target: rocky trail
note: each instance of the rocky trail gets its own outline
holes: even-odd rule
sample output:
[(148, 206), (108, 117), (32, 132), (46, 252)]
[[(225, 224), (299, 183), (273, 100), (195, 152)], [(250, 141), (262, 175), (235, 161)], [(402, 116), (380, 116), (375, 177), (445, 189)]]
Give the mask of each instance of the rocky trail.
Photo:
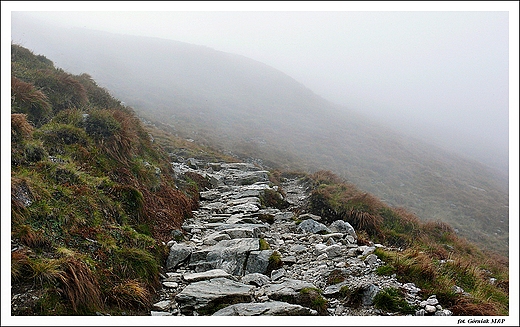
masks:
[(306, 188), (297, 178), (284, 180), (281, 185), (284, 195), (285, 210), (264, 205), (267, 197), (277, 193), (278, 188), (269, 182), (268, 172), (249, 163), (204, 163), (191, 158), (172, 165), (178, 175), (193, 172), (206, 177), (213, 187), (200, 192), (201, 201), (199, 210), (193, 212), (193, 218), (186, 220), (182, 227), (184, 233), (179, 232), (168, 244), (170, 251), (165, 267), (165, 274), (161, 276), (162, 287), (158, 293), (159, 299), (153, 306), (152, 316), (179, 315), (187, 316), (202, 315), (229, 316), (285, 315), (363, 316), (394, 315), (403, 313), (387, 312), (374, 307), (374, 299), (380, 291), (391, 288), (404, 291), (407, 302), (418, 309), (410, 315), (451, 315), (450, 311), (442, 308), (434, 295), (421, 300), (420, 291), (413, 283), (400, 283), (392, 276), (379, 276), (375, 269), (385, 264), (373, 253), (381, 244), (358, 245), (356, 231), (345, 221), (336, 221), (328, 226), (320, 222), (321, 217), (300, 212), (304, 206), (307, 196)]

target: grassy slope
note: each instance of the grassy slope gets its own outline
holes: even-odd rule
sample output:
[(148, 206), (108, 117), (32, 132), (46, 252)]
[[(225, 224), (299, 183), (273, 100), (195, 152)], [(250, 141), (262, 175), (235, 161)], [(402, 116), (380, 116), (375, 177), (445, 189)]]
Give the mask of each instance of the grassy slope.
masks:
[[(171, 239), (172, 230), (180, 229), (182, 222), (198, 204), (196, 184), (174, 180), (167, 152), (151, 141), (150, 135), (130, 108), (124, 106), (85, 74), (74, 76), (54, 67), (53, 63), (43, 56), (36, 56), (27, 49), (12, 45), (11, 164), (11, 204), (12, 208), (11, 235), (18, 248), (12, 255), (11, 269), (13, 292), (24, 294), (25, 298), (13, 302), (14, 314), (33, 315), (87, 314), (100, 311), (117, 314), (124, 310), (147, 311), (151, 303), (154, 289), (158, 284), (158, 273), (167, 253), (164, 243)], [(185, 185), (182, 191), (178, 189), (178, 185)]]
[[(401, 208), (392, 208), (370, 194), (362, 192), (353, 185), (344, 181), (328, 171), (320, 171), (308, 177), (307, 182), (311, 192), (308, 210), (329, 222), (340, 219), (347, 221), (353, 226), (360, 237), (359, 243), (364, 243), (370, 240), (382, 243), (390, 248), (384, 249), (377, 249), (375, 253), (387, 264), (377, 269), (380, 275), (396, 275), (403, 283), (414, 282), (422, 291), (422, 296), (426, 297), (435, 294), (443, 306), (453, 311), (454, 315), (478, 316), (483, 315), (509, 315), (509, 284), (508, 259), (490, 251), (486, 251), (456, 234), (450, 225), (439, 221), (422, 222), (416, 216)], [(463, 288), (467, 295), (459, 294), (454, 291), (454, 285)]]

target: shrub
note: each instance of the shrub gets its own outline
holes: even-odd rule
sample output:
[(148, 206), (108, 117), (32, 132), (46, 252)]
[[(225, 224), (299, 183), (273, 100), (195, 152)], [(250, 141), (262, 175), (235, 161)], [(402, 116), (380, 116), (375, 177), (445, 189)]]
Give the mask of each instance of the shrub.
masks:
[(24, 152), (24, 156), (26, 161), (30, 163), (32, 163), (40, 161), (44, 159), (48, 156), (48, 154), (44, 147), (43, 147), (41, 143), (37, 142), (29, 142), (25, 145)]
[(261, 204), (265, 207), (271, 207), (279, 209), (284, 209), (288, 207), (289, 203), (284, 199), (282, 194), (272, 189), (265, 189), (262, 193), (260, 197)]
[(65, 109), (80, 108), (84, 108), (88, 102), (87, 95), (85, 89), (81, 83), (79, 83), (73, 75), (66, 73), (62, 69), (47, 68), (34, 71), (33, 80), (35, 85), (43, 89), (48, 90), (46, 94), (55, 114)]
[(63, 152), (63, 145), (79, 144), (85, 146), (88, 144), (88, 137), (84, 130), (80, 128), (70, 125), (55, 123), (49, 123), (41, 128), (38, 132), (37, 136), (40, 136), (43, 141), (45, 146), (53, 152), (59, 153)]
[(46, 95), (35, 87), (33, 84), (24, 82), (15, 77), (11, 77), (11, 94), (12, 98), (11, 111), (13, 113), (20, 113), (27, 114), (27, 118), (36, 126), (40, 126), (48, 120), (52, 112), (52, 108)]
[(16, 44), (11, 44), (11, 59), (12, 63), (23, 63), (27, 67), (32, 69), (51, 68), (53, 67), (53, 63), (48, 59), (44, 56), (40, 55), (34, 55), (34, 53), (28, 49)]
[(81, 110), (75, 109), (67, 109), (62, 111), (61, 111), (53, 117), (52, 121), (56, 123), (62, 124), (71, 125), (75, 127), (84, 127), (84, 121), (88, 116), (87, 114), (83, 114)]
[(121, 124), (115, 119), (110, 111), (106, 110), (92, 110), (86, 119), (85, 124), (85, 129), (87, 134), (98, 140), (104, 139), (114, 135), (116, 133), (121, 129)]

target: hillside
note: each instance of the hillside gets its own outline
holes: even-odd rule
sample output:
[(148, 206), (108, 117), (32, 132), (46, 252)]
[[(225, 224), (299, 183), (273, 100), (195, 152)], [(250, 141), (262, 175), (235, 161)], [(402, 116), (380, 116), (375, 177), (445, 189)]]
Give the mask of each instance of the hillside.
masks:
[(369, 121), (364, 117), (345, 108), (341, 108), (319, 97), (290, 77), (263, 64), (240, 56), (220, 52), (204, 47), (167, 40), (119, 35), (78, 29), (60, 30), (27, 22), (23, 43), (32, 49), (47, 55), (67, 70), (78, 73), (88, 70), (96, 80), (137, 111), (142, 116), (171, 132), (199, 143), (217, 148), (227, 154), (274, 168), (299, 169), (312, 172), (324, 169), (332, 171), (363, 189), (376, 195), (389, 205), (405, 207), (424, 221), (442, 220), (452, 225), (459, 234), (507, 256), (509, 247), (508, 178), (491, 168), (404, 136)]
[[(381, 292), (380, 311), (365, 310), (367, 314), (393, 313), (406, 314), (416, 310), (403, 302), (405, 296), (393, 288), (405, 283), (414, 283), (422, 289), (420, 295), (414, 285), (412, 304), (420, 306), (423, 301), (436, 295), (449, 312), (462, 315), (508, 315), (508, 260), (494, 253), (482, 250), (457, 235), (449, 225), (439, 222), (422, 223), (412, 214), (402, 209), (394, 209), (329, 172), (313, 174), (262, 170), (253, 164), (237, 163), (235, 158), (168, 133), (138, 119), (132, 108), (123, 105), (86, 74), (74, 75), (54, 66), (52, 61), (18, 45), (11, 45), (11, 313), (15, 316), (50, 315), (148, 315), (152, 307), (156, 307), (165, 274), (171, 273), (172, 253), (184, 240), (201, 245), (200, 232), (211, 225), (188, 227), (205, 209), (218, 210), (225, 203), (202, 203), (201, 199), (215, 199), (215, 193), (225, 192), (226, 185), (249, 186), (227, 203), (238, 216), (227, 213), (211, 213), (204, 219), (263, 220), (262, 228), (277, 227), (274, 211), (289, 208), (290, 187), (298, 187), (295, 205), (303, 195), (309, 199), (281, 215), (289, 232), (301, 227), (305, 211), (321, 216), (325, 224), (351, 223), (357, 231), (334, 246), (332, 238), (345, 235), (324, 230), (326, 235), (306, 235), (313, 246), (328, 238), (337, 259), (364, 266), (368, 257), (359, 251), (374, 250), (369, 272), (360, 267), (357, 271), (377, 280), (392, 280), (392, 288)], [(339, 301), (324, 299), (315, 288), (306, 288), (296, 300), (322, 315), (329, 311), (325, 307)], [(282, 235), (274, 228), (263, 241), (249, 237), (237, 238), (237, 242), (254, 243), (261, 250), (283, 244), (277, 241)], [(342, 287), (343, 305), (352, 307), (366, 286), (361, 284), (348, 291)], [(330, 284), (341, 283), (342, 274), (352, 271), (338, 269), (325, 276)], [(264, 209), (264, 213), (250, 218), (239, 210), (250, 210), (252, 202)], [(247, 235), (247, 224), (226, 231), (231, 235)], [(271, 269), (283, 267), (283, 261), (275, 255), (267, 259), (276, 263)], [(217, 172), (230, 168), (231, 175), (219, 180)], [(389, 297), (397, 307), (384, 306)], [(202, 162), (213, 175), (198, 168)], [(376, 251), (373, 241), (383, 243)], [(199, 268), (203, 270), (209, 264), (201, 262)], [(464, 287), (463, 294), (452, 286)], [(188, 304), (182, 309), (191, 312)]]
[(164, 244), (198, 205), (197, 183), (174, 179), (168, 154), (155, 144), (131, 108), (122, 105), (105, 90), (100, 88), (88, 74), (72, 75), (58, 68), (44, 56), (36, 56), (24, 47), (12, 45), (11, 108), (11, 261), (12, 293), (20, 295), (12, 303), (12, 311), (18, 315), (61, 315), (73, 313), (85, 314), (101, 310), (120, 314), (121, 310), (136, 310), (149, 305), (158, 282), (158, 273), (167, 250)]

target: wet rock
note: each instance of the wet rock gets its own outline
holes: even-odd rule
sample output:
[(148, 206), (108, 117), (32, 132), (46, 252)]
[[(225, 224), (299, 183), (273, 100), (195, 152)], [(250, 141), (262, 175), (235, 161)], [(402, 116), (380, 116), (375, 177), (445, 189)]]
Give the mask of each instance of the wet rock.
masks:
[(327, 226), (312, 219), (307, 219), (300, 223), (297, 228), (297, 231), (301, 233), (315, 233), (313, 234), (322, 233), (330, 233), (331, 231)]
[(161, 301), (154, 304), (153, 304), (152, 308), (161, 311), (166, 311), (171, 307), (172, 303), (171, 301), (167, 300), (163, 301)]
[(271, 280), (274, 281), (278, 280), (285, 276), (286, 274), (286, 270), (283, 268), (279, 268), (281, 269), (273, 270), (271, 273)]
[(216, 232), (214, 233), (213, 233), (203, 239), (203, 244), (208, 245), (214, 245), (223, 240), (230, 240), (231, 238), (228, 234), (220, 232)]
[(194, 267), (197, 272), (213, 269), (222, 269), (231, 274), (238, 276), (243, 275), (245, 264), (250, 252), (259, 250), (259, 239), (253, 238), (245, 238), (243, 239), (239, 239), (223, 240), (216, 244), (208, 248), (193, 252), (191, 258), (189, 265), (190, 267)]
[(271, 279), (267, 276), (263, 274), (259, 273), (251, 273), (246, 275), (241, 278), (241, 282), (245, 284), (254, 285), (260, 287), (267, 284), (271, 282)]
[(258, 316), (262, 315), (269, 316), (306, 316), (317, 315), (317, 311), (299, 305), (286, 303), (287, 302), (271, 301), (273, 302), (255, 303), (241, 303), (232, 305), (220, 310), (213, 314), (215, 316)]
[(195, 273), (185, 274), (183, 277), (184, 280), (190, 283), (215, 278), (229, 278), (231, 275), (227, 272), (221, 269), (212, 269), (214, 270), (210, 270), (203, 272), (199, 273)]
[(354, 229), (349, 223), (342, 220), (336, 220), (330, 225), (330, 229), (335, 232), (338, 232), (350, 235), (351, 236), (355, 239), (357, 239), (357, 236)]
[(278, 284), (270, 284), (262, 286), (262, 292), (266, 295), (271, 299), (275, 300), (279, 300), (285, 297), (293, 297), (297, 296), (302, 289), (307, 288), (317, 288), (313, 284), (300, 280), (288, 279)]
[(182, 243), (178, 243), (180, 244), (175, 244), (171, 246), (169, 254), (166, 263), (166, 268), (169, 270), (176, 268), (180, 265), (188, 260), (193, 250), (192, 248)]
[(175, 300), (178, 304), (182, 313), (185, 314), (189, 314), (196, 310), (200, 310), (211, 313), (215, 309), (217, 305), (227, 304), (241, 302), (250, 302), (252, 298), (250, 293), (254, 286), (248, 285), (230, 280), (225, 278), (216, 278), (206, 281), (202, 281), (190, 284), (181, 292), (175, 296)]
[(260, 251), (251, 251), (248, 256), (246, 265), (245, 270), (245, 274), (255, 273), (259, 273), (263, 274), (266, 273), (269, 265), (269, 260), (274, 251), (272, 250), (264, 250)]
[(364, 261), (365, 263), (371, 266), (375, 266), (378, 262), (378, 258), (375, 254), (371, 254), (367, 256)]
[(369, 306), (373, 304), (373, 301), (375, 297), (379, 291), (379, 287), (373, 284), (369, 284), (363, 288), (362, 298), (361, 301), (364, 306)]
[(299, 216), (298, 219), (302, 220), (312, 219), (316, 221), (320, 221), (321, 219), (321, 217), (313, 214), (307, 213)]

